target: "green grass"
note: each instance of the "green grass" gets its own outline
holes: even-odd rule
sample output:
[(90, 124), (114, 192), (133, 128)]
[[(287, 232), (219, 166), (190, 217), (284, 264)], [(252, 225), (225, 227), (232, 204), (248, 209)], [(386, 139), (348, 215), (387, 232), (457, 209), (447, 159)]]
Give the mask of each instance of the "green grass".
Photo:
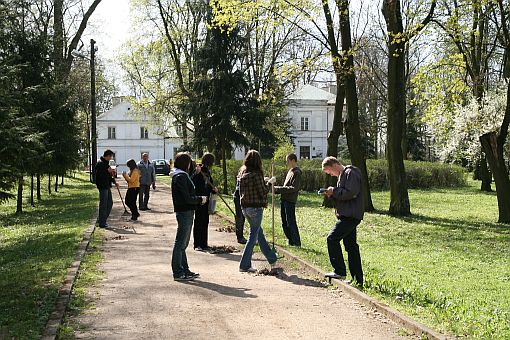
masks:
[(97, 205), (97, 192), (94, 186), (89, 183), (86, 176), (79, 175), (74, 179), (66, 179), (65, 186), (51, 196), (44, 196), (34, 209), (25, 204), (25, 212), (20, 215), (14, 214), (16, 202), (12, 201), (0, 206), (0, 338), (38, 339), (41, 334), (52, 310), (65, 274), (75, 255), (84, 231), (89, 224)]
[(59, 330), (57, 339), (64, 340), (75, 339), (75, 329), (83, 327), (76, 321), (75, 317), (82, 313), (86, 310), (95, 308), (94, 301), (94, 297), (90, 295), (90, 287), (97, 286), (102, 278), (104, 273), (98, 268), (98, 264), (102, 262), (104, 257), (100, 250), (104, 234), (103, 230), (97, 229), (92, 236), (88, 250), (81, 263), (80, 270), (77, 276), (64, 321)]
[[(366, 214), (364, 220), (358, 229), (358, 238), (364, 267), (367, 293), (378, 298), (418, 320), (441, 331), (471, 338), (488, 339), (510, 339), (510, 226), (495, 223), (498, 211), (496, 195), (479, 192), (479, 184), (470, 180), (467, 188), (432, 190), (409, 190), (413, 216), (405, 218), (392, 217), (382, 212)], [(322, 199), (315, 194), (302, 194), (298, 203), (297, 218), (303, 245), (301, 249), (290, 247), (290, 250), (325, 270), (330, 270), (325, 238), (335, 222), (333, 210), (321, 207)], [(386, 210), (389, 205), (389, 192), (373, 192), (373, 198), (376, 208)], [(276, 218), (277, 244), (288, 248), (281, 227), (278, 208), (275, 214)], [(270, 210), (266, 210), (264, 222), (265, 234), (270, 234), (271, 219)], [(222, 202), (218, 201), (218, 209), (225, 214), (230, 214)]]

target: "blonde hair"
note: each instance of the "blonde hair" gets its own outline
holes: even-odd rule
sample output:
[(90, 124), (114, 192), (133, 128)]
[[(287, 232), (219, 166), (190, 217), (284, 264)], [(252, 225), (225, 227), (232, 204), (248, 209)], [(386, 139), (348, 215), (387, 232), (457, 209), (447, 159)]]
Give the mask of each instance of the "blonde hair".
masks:
[(341, 163), (336, 157), (330, 156), (328, 157), (326, 157), (322, 162), (322, 169), (324, 169), (326, 167), (331, 167), (335, 164), (336, 164), (340, 165)]

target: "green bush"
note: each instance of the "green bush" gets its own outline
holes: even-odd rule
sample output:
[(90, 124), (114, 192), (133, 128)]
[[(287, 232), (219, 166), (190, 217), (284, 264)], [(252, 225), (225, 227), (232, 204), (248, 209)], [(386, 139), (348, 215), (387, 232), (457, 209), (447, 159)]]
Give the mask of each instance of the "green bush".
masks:
[[(459, 166), (440, 163), (425, 162), (405, 161), (406, 174), (409, 188), (417, 189), (448, 188), (461, 187), (466, 185), (466, 179), (467, 173), (465, 169)], [(326, 183), (326, 175), (322, 172), (321, 165), (321, 160), (302, 160), (298, 162), (302, 170), (302, 190), (310, 192), (316, 191)], [(388, 190), (389, 186), (387, 160), (367, 160), (367, 168), (371, 190)], [(233, 191), (235, 187), (236, 178), (238, 171), (242, 164), (242, 161), (228, 160), (227, 164), (229, 191)], [(283, 184), (287, 171), (284, 160), (275, 162), (274, 169), (274, 173), (277, 178), (277, 185)], [(265, 175), (270, 177), (271, 171), (271, 160), (264, 160), (263, 164)], [(221, 183), (221, 169), (216, 168), (214, 175), (216, 182)], [(344, 164), (350, 164), (350, 160), (344, 160)]]

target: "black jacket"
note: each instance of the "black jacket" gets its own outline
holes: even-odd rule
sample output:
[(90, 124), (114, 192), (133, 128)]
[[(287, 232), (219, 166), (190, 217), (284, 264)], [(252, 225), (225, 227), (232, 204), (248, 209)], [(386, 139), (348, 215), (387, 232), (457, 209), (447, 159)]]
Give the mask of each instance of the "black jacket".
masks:
[(364, 203), (361, 176), (361, 172), (357, 167), (349, 165), (345, 167), (337, 182), (337, 187), (334, 188), (332, 197), (335, 199), (336, 205), (336, 214), (339, 219), (342, 216), (356, 218), (354, 219), (363, 220), (364, 214)]
[(195, 186), (196, 195), (205, 196), (209, 197), (209, 196), (212, 192), (213, 187), (210, 185), (214, 185), (213, 179), (212, 179), (210, 171), (206, 166), (203, 166), (200, 173), (195, 173), (192, 178), (193, 182)]
[(111, 188), (112, 184), (116, 182), (115, 180), (108, 171), (109, 167), (109, 161), (108, 161), (102, 157), (100, 159), (95, 166), (94, 170), (95, 172), (95, 177), (96, 187), (100, 190)]
[(299, 167), (292, 168), (288, 172), (283, 186), (275, 186), (275, 192), (281, 195), (281, 200), (289, 202), (296, 203), (298, 198), (300, 187), (301, 175), (301, 171)]
[(172, 178), (172, 196), (174, 208), (174, 212), (183, 212), (187, 211), (194, 210), (201, 204), (201, 197), (196, 196), (195, 187), (191, 179), (187, 173), (183, 171), (176, 170)]

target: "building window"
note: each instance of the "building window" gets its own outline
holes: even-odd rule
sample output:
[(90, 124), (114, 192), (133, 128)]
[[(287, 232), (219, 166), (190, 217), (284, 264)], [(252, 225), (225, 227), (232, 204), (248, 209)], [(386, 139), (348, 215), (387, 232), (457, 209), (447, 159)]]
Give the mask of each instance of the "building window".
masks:
[(300, 146), (300, 158), (303, 159), (310, 159), (310, 146)]
[(309, 129), (309, 118), (307, 117), (301, 117), (301, 131), (308, 131)]
[(140, 138), (143, 139), (148, 139), (149, 137), (148, 129), (145, 127), (140, 127)]
[(108, 139), (116, 139), (116, 128), (114, 127), (108, 127)]

